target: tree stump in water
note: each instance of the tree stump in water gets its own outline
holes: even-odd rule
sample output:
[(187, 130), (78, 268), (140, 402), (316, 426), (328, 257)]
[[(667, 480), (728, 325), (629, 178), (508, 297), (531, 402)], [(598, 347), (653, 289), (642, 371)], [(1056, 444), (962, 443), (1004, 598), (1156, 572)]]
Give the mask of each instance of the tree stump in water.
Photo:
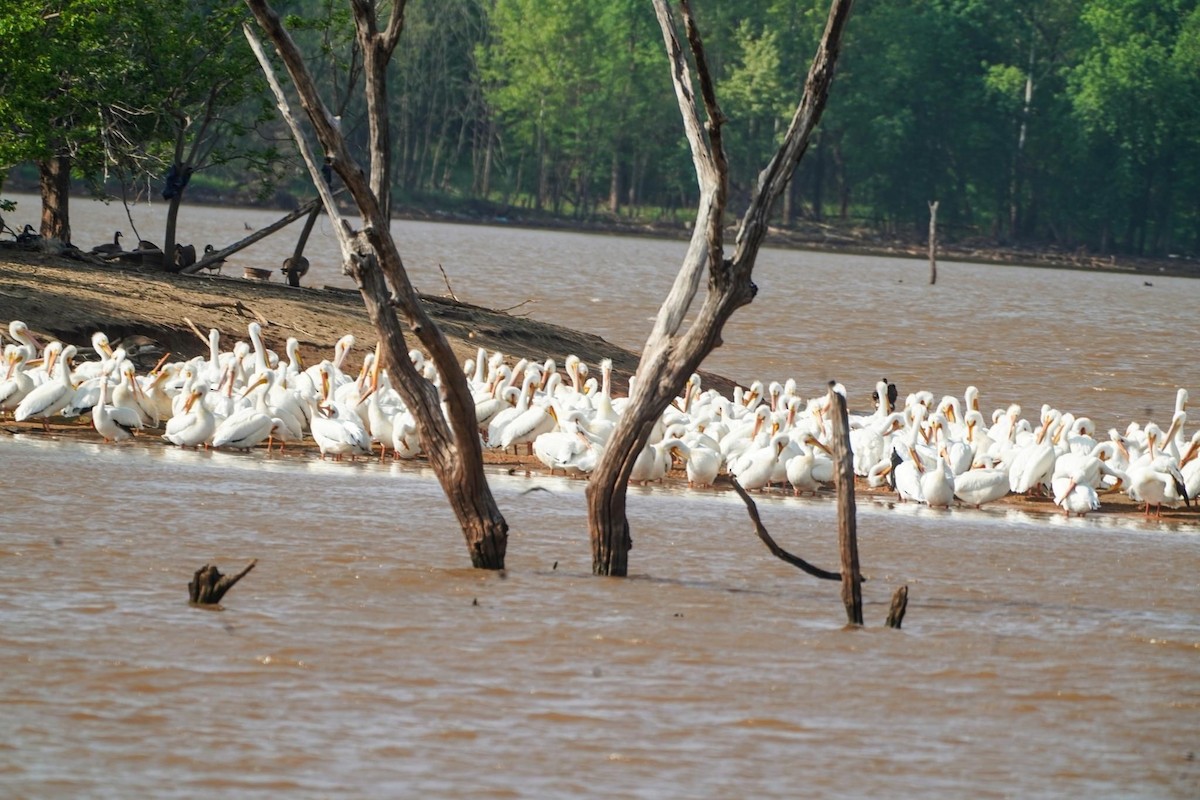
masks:
[(908, 589), (907, 585), (901, 585), (894, 594), (891, 603), (890, 609), (886, 621), (888, 627), (896, 629), (900, 629), (906, 612), (908, 597)]
[(255, 558), (247, 567), (235, 576), (222, 575), (215, 565), (206, 564), (195, 572), (193, 579), (188, 585), (190, 601), (192, 605), (217, 605), (225, 594), (243, 577), (251, 571), (258, 562)]

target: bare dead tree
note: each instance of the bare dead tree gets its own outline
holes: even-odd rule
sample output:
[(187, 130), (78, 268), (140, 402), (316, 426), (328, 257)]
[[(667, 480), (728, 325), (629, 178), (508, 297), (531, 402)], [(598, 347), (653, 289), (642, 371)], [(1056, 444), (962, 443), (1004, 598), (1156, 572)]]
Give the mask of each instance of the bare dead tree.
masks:
[[(851, 11), (852, 0), (833, 0), (823, 36), (806, 79), (804, 93), (778, 151), (760, 174), (755, 192), (738, 228), (734, 256), (725, 258), (722, 228), (728, 193), (728, 164), (724, 153), (721, 129), (724, 119), (718, 105), (703, 46), (688, 0), (679, 3), (702, 99), (698, 101), (669, 0), (653, 0), (671, 65), (672, 80), (696, 170), (700, 196), (692, 238), (675, 282), (660, 309), (643, 351), (630, 400), (586, 489), (594, 574), (626, 576), (632, 542), (625, 510), (628, 479), (639, 452), (646, 444), (655, 421), (707, 355), (721, 344), (721, 329), (735, 310), (751, 302), (758, 291), (751, 278), (758, 251), (766, 235), (771, 211), (794, 173), (824, 108), (833, 75), (841, 37)], [(708, 281), (703, 303), (688, 327), (683, 323), (707, 267)], [(701, 102), (708, 122), (701, 122)]]
[[(324, 104), (300, 52), (278, 15), (265, 0), (246, 0), (256, 20), (282, 59), (315, 135), (360, 213), (364, 226), (358, 231), (341, 215), (298, 121), (292, 116), (287, 100), (256, 37), (248, 27), (244, 30), (276, 95), (277, 102), (317, 187), (340, 244), (345, 269), (357, 282), (369, 315), (382, 344), (384, 366), (396, 380), (398, 392), (418, 421), (420, 440), (463, 531), (474, 567), (503, 570), (508, 528), (486, 481), (472, 398), (459, 362), (444, 335), (429, 317), (409, 279), (390, 230), (386, 197), (390, 190), (383, 165), (389, 145), (386, 126), (372, 124), (370, 181), (349, 152), (338, 122)], [(395, 0), (388, 23), (380, 34), (374, 1), (352, 0), (359, 45), (369, 61), (365, 74), (367, 96), (377, 98), (371, 116), (386, 115), (386, 107), (377, 103), (386, 96), (386, 62), (395, 48), (402, 26), (405, 0)], [(429, 354), (440, 375), (442, 391), (418, 373), (408, 355), (409, 350), (396, 311)]]

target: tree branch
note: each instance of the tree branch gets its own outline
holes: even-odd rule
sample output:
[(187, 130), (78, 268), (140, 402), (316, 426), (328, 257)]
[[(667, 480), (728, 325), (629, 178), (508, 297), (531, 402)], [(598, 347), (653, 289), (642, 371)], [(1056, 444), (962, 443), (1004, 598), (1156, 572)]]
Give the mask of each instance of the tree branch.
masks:
[(754, 501), (737, 480), (731, 477), (731, 483), (746, 505), (750, 517), (755, 527), (756, 533), (773, 555), (812, 576), (822, 580), (841, 581), (841, 574), (837, 572), (831, 572), (815, 566), (802, 559), (787, 552), (775, 542), (763, 524), (759, 515)]

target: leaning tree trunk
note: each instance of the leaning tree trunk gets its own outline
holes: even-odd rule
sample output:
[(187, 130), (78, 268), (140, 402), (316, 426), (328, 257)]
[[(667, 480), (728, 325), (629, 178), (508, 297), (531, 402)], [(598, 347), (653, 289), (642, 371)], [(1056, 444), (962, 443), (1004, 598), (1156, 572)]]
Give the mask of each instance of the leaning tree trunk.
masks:
[[(708, 122), (702, 125), (698, 103), (667, 0), (653, 0), (672, 67), (672, 79), (697, 174), (701, 197), (687, 255), (642, 352), (633, 393), (588, 484), (587, 499), (594, 574), (626, 576), (631, 539), (626, 510), (628, 479), (638, 454), (647, 442), (654, 422), (709, 353), (720, 344), (722, 327), (736, 309), (751, 302), (757, 290), (751, 279), (755, 259), (766, 233), (771, 210), (793, 174), (824, 107), (833, 74), (841, 35), (849, 15), (853, 0), (833, 0), (825, 32), (808, 73), (803, 96), (779, 150), (759, 176), (757, 188), (739, 227), (733, 259), (725, 259), (722, 228), (728, 188), (728, 166), (722, 144), (721, 125), (724, 119), (718, 106), (700, 38), (687, 1), (681, 2), (686, 33), (695, 64)], [(688, 329), (682, 326), (707, 264), (708, 288), (702, 305)]]
[[(463, 530), (474, 567), (503, 570), (507, 539), (507, 525), (487, 485), (474, 409), (474, 402), (459, 362), (444, 335), (427, 315), (419, 297), (408, 278), (377, 194), (347, 149), (337, 124), (323, 103), (299, 51), (274, 10), (263, 0), (247, 0), (257, 22), (273, 43), (293, 81), (302, 104), (322, 146), (357, 207), (365, 227), (355, 232), (339, 212), (330, 189), (324, 179), (257, 39), (247, 26), (246, 34), (274, 90), (280, 110), (289, 125), (338, 236), (347, 272), (358, 282), (366, 307), (381, 341), (384, 365), (397, 380), (397, 390), (417, 421), (421, 442)], [(396, 310), (427, 351), (440, 374), (442, 394), (414, 368)], [(368, 35), (389, 40), (360, 42), (365, 50), (373, 46), (390, 53), (399, 34), (404, 2), (397, 0), (386, 33)], [(384, 72), (367, 71), (367, 93), (379, 90), (370, 83), (384, 78)], [(373, 8), (358, 0), (353, 4), (356, 16), (373, 14)], [(374, 20), (358, 21), (359, 37), (375, 30)]]
[(70, 158), (65, 156), (53, 156), (38, 163), (42, 209), (40, 233), (44, 240), (57, 239), (65, 245), (70, 244), (71, 234), (69, 222)]

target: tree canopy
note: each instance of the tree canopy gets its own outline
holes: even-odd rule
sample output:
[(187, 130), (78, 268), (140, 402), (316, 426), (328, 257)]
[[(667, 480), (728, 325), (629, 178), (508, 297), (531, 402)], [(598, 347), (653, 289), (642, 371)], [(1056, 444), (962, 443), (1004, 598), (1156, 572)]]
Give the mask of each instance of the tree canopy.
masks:
[[(857, 10), (826, 117), (783, 203), (779, 219), (839, 220), (922, 237), (931, 200), (938, 200), (944, 236), (1150, 255), (1200, 251), (1200, 7), (1196, 0), (997, 0), (879, 0)], [(649, 0), (588, 3), (577, 0), (412, 0), (406, 5), (404, 37), (391, 64), (390, 122), (395, 146), (391, 174), (398, 204), (462, 203), (501, 214), (508, 206), (587, 218), (619, 214), (644, 219), (689, 220), (696, 199), (686, 146), (674, 118), (671, 90)], [(185, 54), (165, 39), (211, 40), (210, 20), (177, 4), (128, 0), (12, 0), (0, 14), (0, 168), (64, 151), (72, 155), (77, 176), (102, 174), (113, 162), (115, 134), (146, 139), (166, 135), (164, 103), (173, 91), (208, 87), (170, 63)], [(696, 4), (731, 143), (731, 215), (753, 188), (756, 167), (776, 146), (807, 57), (817, 41), (827, 5), (823, 0), (725, 0)], [(353, 26), (343, 4), (334, 0), (293, 0), (279, 4), (322, 80), (322, 65), (355, 63)], [(208, 176), (249, 196), (262, 185), (246, 180), (244, 166), (209, 169)], [(366, 145), (364, 110), (351, 103), (342, 109), (349, 140)], [(333, 108), (352, 93), (332, 80), (321, 88)], [(246, 133), (255, 128), (255, 112), (246, 106), (235, 115)], [(302, 171), (275, 169), (270, 177), (303, 185)], [(164, 33), (147, 37), (153, 16), (172, 15)], [(244, 44), (234, 41), (219, 63), (234, 65)], [(238, 136), (216, 163), (253, 143)], [(210, 3), (233, 14), (240, 3)], [(259, 134), (282, 139), (269, 125)]]

